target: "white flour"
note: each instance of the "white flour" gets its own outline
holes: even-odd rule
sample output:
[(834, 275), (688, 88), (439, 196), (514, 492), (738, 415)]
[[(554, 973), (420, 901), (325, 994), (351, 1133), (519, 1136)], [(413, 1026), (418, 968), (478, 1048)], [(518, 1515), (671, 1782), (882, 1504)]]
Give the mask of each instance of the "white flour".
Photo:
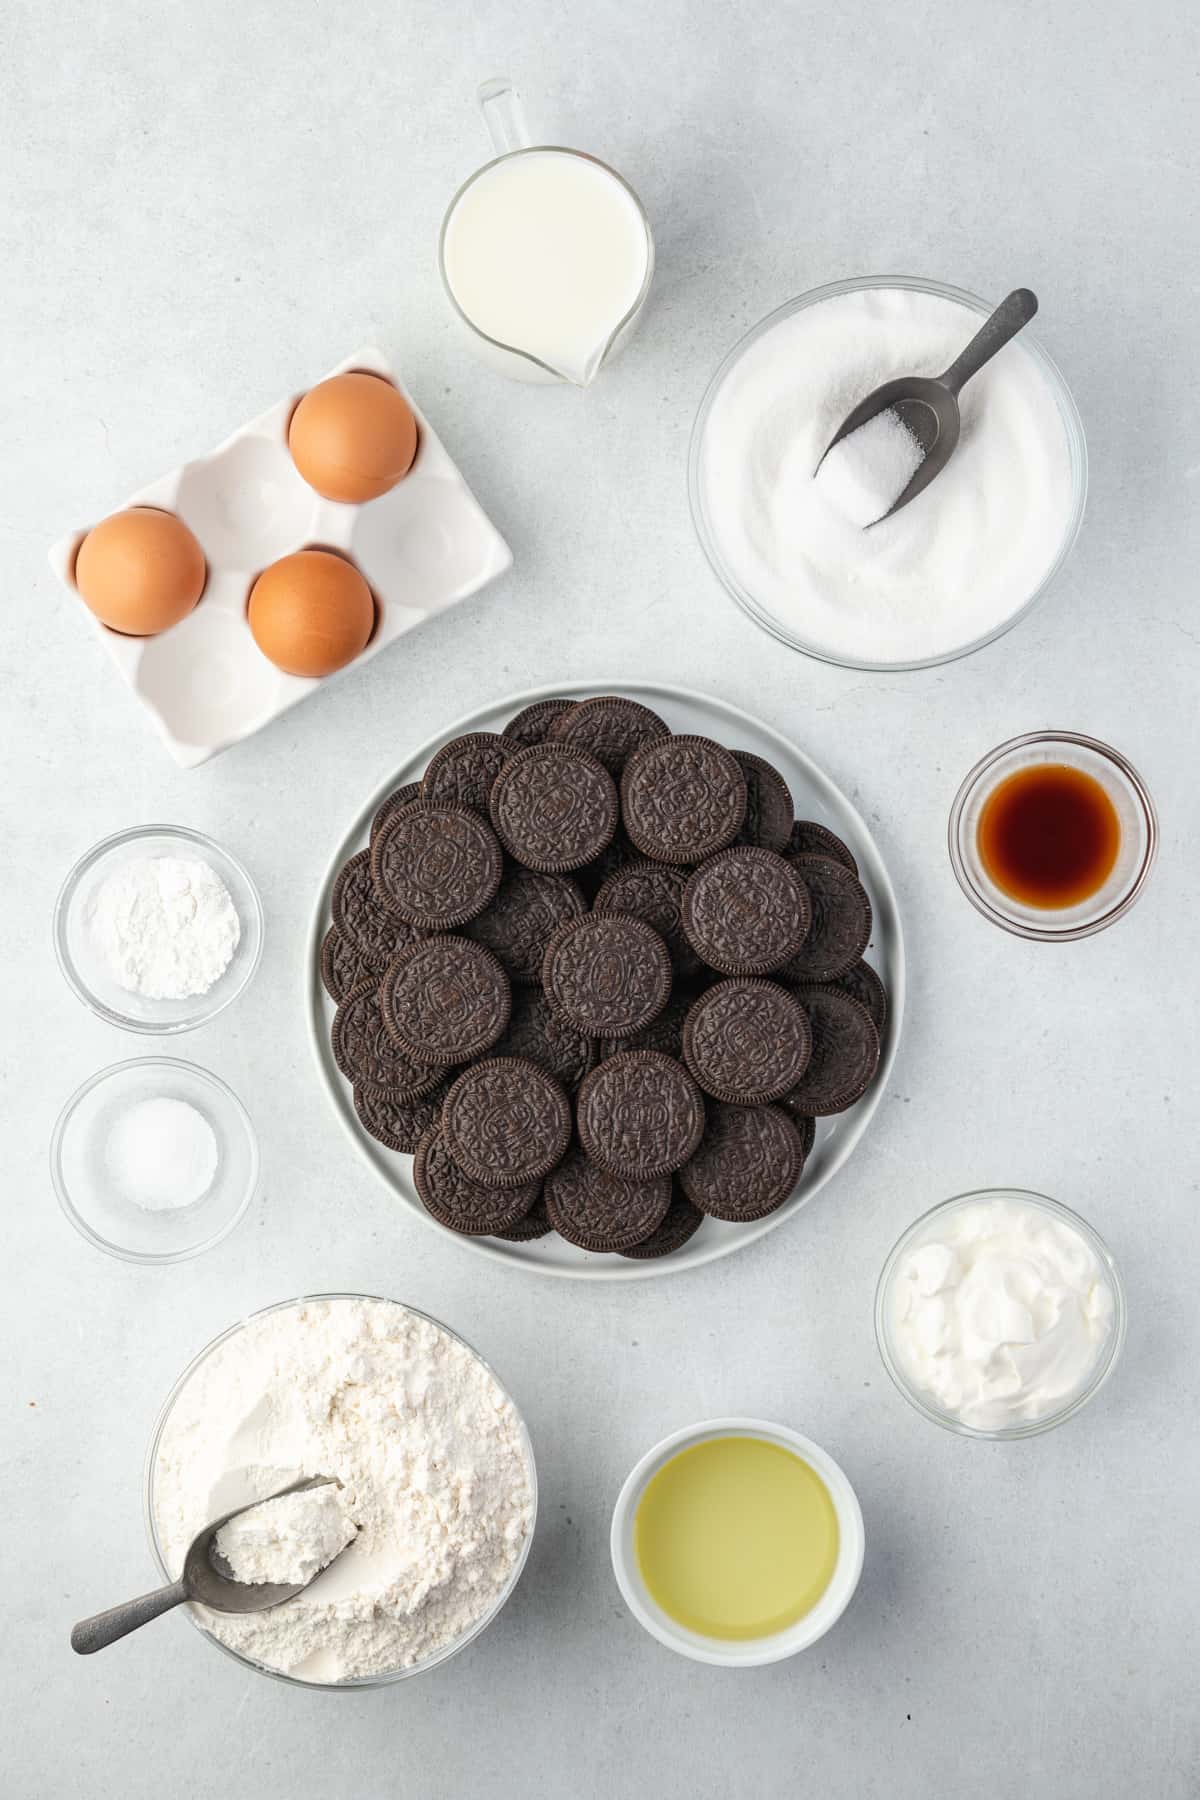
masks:
[(179, 999), (206, 993), (228, 968), (242, 933), (236, 908), (223, 882), (209, 864), (197, 859), (157, 856), (132, 859), (106, 877), (89, 899), (87, 916), (91, 935), (114, 980), (125, 990), (155, 999)]
[(814, 476), (820, 457), (851, 408), (880, 384), (904, 373), (935, 374), (946, 368), (980, 326), (979, 315), (956, 302), (914, 290), (873, 289), (831, 297), (786, 317), (762, 335), (727, 372), (708, 415), (702, 443), (700, 478), (716, 548), (738, 584), (787, 630), (824, 655), (864, 662), (905, 662), (952, 654), (999, 628), (1032, 596), (1050, 569), (1064, 540), (1071, 511), (1072, 478), (1065, 430), (1049, 380), (1019, 340), (1006, 348), (962, 389), (962, 435), (949, 463), (924, 492), (894, 516), (863, 531), (831, 505)]
[(205, 1359), (179, 1394), (162, 1435), (152, 1481), (153, 1511), (166, 1564), (177, 1575), (192, 1537), (207, 1520), (272, 1493), (303, 1475), (326, 1474), (340, 1480), (345, 1511), (360, 1530), (354, 1544), (297, 1599), (260, 1615), (224, 1616), (197, 1609), (206, 1627), (224, 1643), (260, 1663), (322, 1683), (381, 1673), (419, 1662), (460, 1638), (492, 1607), (507, 1583), (533, 1524), (532, 1484), (523, 1431), (513, 1405), (476, 1357), (441, 1328), (391, 1302), (343, 1297), (291, 1305), (252, 1320)]
[(235, 1517), (217, 1533), (215, 1546), (237, 1581), (253, 1584), (303, 1584), (334, 1559), (355, 1535), (355, 1527), (344, 1508), (341, 1489), (333, 1482), (272, 1500)]

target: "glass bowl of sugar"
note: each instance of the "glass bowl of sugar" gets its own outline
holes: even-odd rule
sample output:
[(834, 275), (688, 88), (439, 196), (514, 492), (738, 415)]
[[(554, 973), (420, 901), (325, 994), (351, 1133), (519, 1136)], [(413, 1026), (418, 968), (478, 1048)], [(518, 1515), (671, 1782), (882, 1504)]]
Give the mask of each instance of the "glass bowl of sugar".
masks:
[(92, 1246), (124, 1261), (162, 1265), (192, 1258), (220, 1243), (243, 1217), (257, 1189), (260, 1167), (257, 1137), (246, 1109), (227, 1085), (210, 1072), (176, 1059), (149, 1057), (114, 1064), (91, 1077), (67, 1101), (56, 1124), (50, 1146), (51, 1175), (64, 1214)]
[[(885, 381), (906, 374), (939, 374), (953, 361), (992, 310), (992, 304), (964, 290), (912, 277), (879, 276), (831, 283), (788, 302), (754, 326), (721, 362), (701, 402), (689, 451), (689, 495), (695, 528), (709, 562), (730, 596), (754, 621), (786, 644), (820, 660), (863, 670), (911, 670), (957, 659), (1005, 634), (1041, 598), (1068, 556), (1081, 526), (1087, 491), (1087, 453), (1082, 423), (1062, 374), (1029, 331), (1022, 332), (962, 389), (962, 436), (946, 468), (926, 490), (890, 517), (867, 521), (857, 507), (871, 469), (867, 444), (850, 481), (841, 455), (817, 471), (824, 453), (850, 408)], [(859, 432), (839, 448), (851, 452)]]
[(264, 917), (259, 891), (243, 864), (206, 834), (181, 826), (149, 825), (122, 830), (96, 843), (70, 870), (59, 892), (54, 911), (53, 942), (60, 969), (76, 996), (98, 1016), (125, 1030), (158, 1037), (183, 1033), (207, 1022), (235, 1000), (252, 979), (262, 952)]

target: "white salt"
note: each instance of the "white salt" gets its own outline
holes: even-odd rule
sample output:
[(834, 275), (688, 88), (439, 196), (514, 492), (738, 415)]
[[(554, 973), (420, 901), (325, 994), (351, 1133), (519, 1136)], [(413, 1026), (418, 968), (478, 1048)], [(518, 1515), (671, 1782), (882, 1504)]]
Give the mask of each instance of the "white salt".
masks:
[(851, 523), (864, 529), (888, 513), (924, 459), (924, 448), (894, 408), (887, 408), (830, 448), (817, 470), (816, 479), (827, 500)]
[(160, 1211), (176, 1209), (197, 1202), (211, 1187), (220, 1158), (214, 1130), (200, 1111), (186, 1102), (166, 1096), (149, 1098), (131, 1106), (117, 1117), (108, 1135), (104, 1150), (107, 1173), (122, 1197), (147, 1210)]

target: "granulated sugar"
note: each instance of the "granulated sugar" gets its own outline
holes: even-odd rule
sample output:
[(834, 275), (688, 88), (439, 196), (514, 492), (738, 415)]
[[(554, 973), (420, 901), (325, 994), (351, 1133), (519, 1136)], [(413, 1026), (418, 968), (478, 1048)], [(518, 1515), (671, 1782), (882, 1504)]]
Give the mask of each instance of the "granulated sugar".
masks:
[(919, 441), (894, 409), (887, 408), (828, 449), (816, 473), (816, 482), (831, 505), (851, 523), (865, 529), (883, 517), (899, 497), (924, 459), (924, 451)]
[[(173, 1576), (179, 1574), (190, 1540), (208, 1520), (273, 1494), (303, 1476), (327, 1475), (340, 1482), (340, 1506), (359, 1531), (350, 1547), (299, 1596), (272, 1610), (238, 1617), (195, 1610), (219, 1641), (257, 1662), (317, 1682), (334, 1682), (409, 1667), (454, 1644), (494, 1608), (517, 1566), (533, 1523), (533, 1484), (523, 1428), (511, 1402), (481, 1360), (441, 1327), (390, 1301), (338, 1297), (288, 1305), (252, 1319), (205, 1357), (180, 1391), (165, 1423), (152, 1475), (152, 1506), (164, 1558)], [(294, 1539), (282, 1547), (292, 1566), (302, 1566), (303, 1549)], [(259, 1554), (246, 1549), (248, 1567)]]
[(797, 311), (764, 332), (730, 368), (717, 392), (704, 429), (698, 473), (716, 550), (735, 581), (790, 634), (821, 654), (852, 661), (901, 663), (951, 655), (1000, 628), (1038, 589), (1063, 546), (1072, 513), (1072, 475), (1065, 427), (1046, 373), (1019, 341), (1008, 346), (961, 391), (962, 437), (947, 466), (915, 501), (866, 530), (845, 517), (814, 478), (822, 453), (851, 408), (884, 382), (906, 373), (936, 375), (951, 363), (980, 326), (980, 314), (944, 297), (908, 289), (876, 288), (835, 296)]

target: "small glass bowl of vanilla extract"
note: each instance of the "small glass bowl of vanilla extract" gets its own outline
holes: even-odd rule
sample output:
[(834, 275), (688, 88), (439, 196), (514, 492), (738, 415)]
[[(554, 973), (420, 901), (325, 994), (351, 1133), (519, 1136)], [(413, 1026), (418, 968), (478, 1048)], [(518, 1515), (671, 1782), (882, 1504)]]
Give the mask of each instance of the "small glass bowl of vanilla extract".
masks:
[(1014, 934), (1041, 941), (1071, 941), (1103, 930), (1127, 912), (1142, 892), (1157, 854), (1158, 826), (1154, 803), (1140, 775), (1120, 753), (1096, 739), (1065, 731), (1044, 731), (1020, 736), (990, 751), (968, 774), (955, 797), (949, 820), (949, 851), (954, 873), (965, 894), (985, 917)]

